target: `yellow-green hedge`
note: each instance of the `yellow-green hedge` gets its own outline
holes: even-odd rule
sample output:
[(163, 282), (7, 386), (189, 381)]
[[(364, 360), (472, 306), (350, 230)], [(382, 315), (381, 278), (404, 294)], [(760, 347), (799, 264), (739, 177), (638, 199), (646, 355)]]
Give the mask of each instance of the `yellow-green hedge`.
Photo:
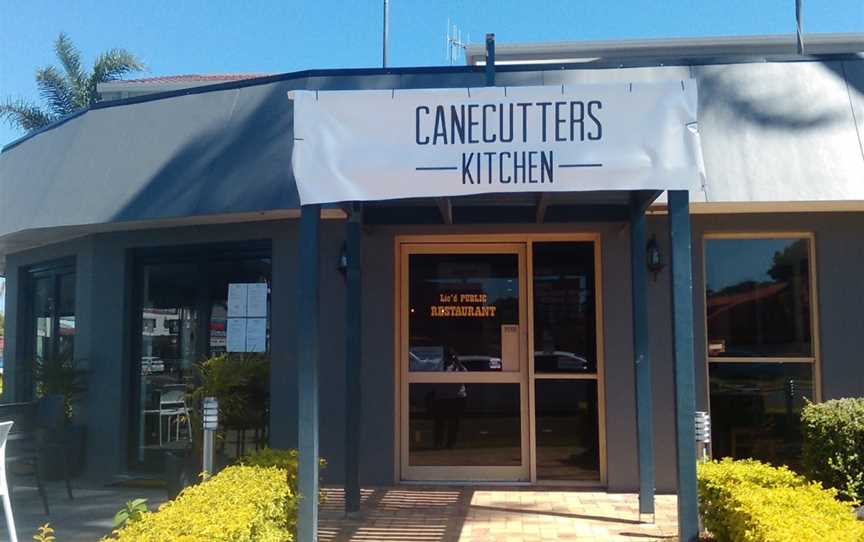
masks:
[(836, 490), (823, 488), (820, 484), (808, 481), (785, 467), (777, 468), (753, 460), (735, 461), (728, 459), (701, 463), (698, 468), (700, 504), (706, 527), (718, 542), (864, 542), (864, 523), (857, 521), (849, 505), (838, 501)]
[(129, 542), (285, 542), (294, 540), (292, 525), (296, 516), (297, 498), (286, 482), (286, 470), (275, 467), (236, 465), (225, 469), (204, 483), (187, 488), (175, 499), (161, 506), (157, 512), (144, 514), (140, 519), (115, 532), (113, 540)]

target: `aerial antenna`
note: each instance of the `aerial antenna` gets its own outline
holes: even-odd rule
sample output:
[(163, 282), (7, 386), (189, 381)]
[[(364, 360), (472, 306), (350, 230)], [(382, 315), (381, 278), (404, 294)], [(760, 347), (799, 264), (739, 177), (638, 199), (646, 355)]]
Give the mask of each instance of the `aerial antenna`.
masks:
[(388, 40), (389, 38), (389, 0), (383, 0), (383, 24), (382, 47), (382, 67), (387, 69), (389, 52), (388, 50), (389, 46)]
[(795, 12), (796, 18), (797, 36), (797, 40), (798, 54), (803, 56), (804, 52), (803, 29), (803, 5), (803, 0), (795, 0)]
[(470, 42), (470, 34), (466, 34), (465, 40), (463, 42), (461, 29), (448, 18), (445, 39), (445, 57), (452, 66), (456, 62), (460, 62), (462, 53), (468, 46)]

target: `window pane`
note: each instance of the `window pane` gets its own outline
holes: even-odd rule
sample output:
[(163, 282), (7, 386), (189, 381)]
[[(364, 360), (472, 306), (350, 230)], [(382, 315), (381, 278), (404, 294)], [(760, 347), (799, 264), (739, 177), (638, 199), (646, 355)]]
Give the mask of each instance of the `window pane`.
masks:
[(794, 465), (799, 461), (801, 448), (800, 413), (806, 399), (813, 399), (812, 363), (727, 363), (713, 362), (709, 363), (712, 425), (713, 457), (754, 458), (778, 464)]
[[(136, 428), (133, 463), (144, 470), (157, 471), (162, 469), (166, 452), (187, 448), (195, 428), (191, 427), (187, 411), (194, 406), (187, 403), (186, 394), (199, 384), (196, 363), (226, 354), (226, 335), (227, 297), (229, 284), (261, 283), (270, 286), (271, 262), (268, 253), (232, 257), (216, 248), (193, 247), (188, 250), (198, 255), (184, 260), (167, 251), (165, 261), (140, 265), (138, 274), (141, 310), (141, 345), (139, 364)], [(231, 388), (231, 400), (220, 404), (220, 435), (217, 446), (229, 457), (266, 444), (269, 397), (268, 357), (266, 353), (236, 353), (221, 361), (227, 365), (221, 385)], [(264, 345), (269, 352), (269, 339)], [(269, 330), (269, 309), (266, 329)]]
[(600, 480), (597, 382), (593, 380), (551, 380), (539, 379), (535, 381), (537, 476), (541, 480)]
[(34, 318), (34, 352), (35, 360), (45, 360), (52, 356), (52, 340), (54, 333), (54, 328), (52, 314), (53, 276), (47, 276), (33, 279), (32, 287)]
[(409, 261), (409, 370), (413, 372), (468, 371), (519, 371), (519, 301), (518, 256), (514, 254), (411, 254)]
[(706, 243), (705, 265), (706, 273), (707, 322), (709, 357), (812, 356), (810, 309), (809, 241), (805, 239), (708, 239)]
[(74, 353), (74, 342), (76, 330), (75, 303), (76, 294), (75, 291), (75, 274), (64, 274), (59, 277), (59, 285), (57, 315), (59, 326), (57, 351), (60, 359), (67, 360), (73, 359)]
[(521, 462), (520, 386), (516, 384), (473, 384), (448, 383), (444, 384), (409, 384), (409, 464), (416, 466), (520, 466)]
[(591, 242), (546, 242), (533, 244), (534, 352), (534, 372), (543, 373), (592, 373), (596, 372), (596, 332), (594, 290), (594, 248)]

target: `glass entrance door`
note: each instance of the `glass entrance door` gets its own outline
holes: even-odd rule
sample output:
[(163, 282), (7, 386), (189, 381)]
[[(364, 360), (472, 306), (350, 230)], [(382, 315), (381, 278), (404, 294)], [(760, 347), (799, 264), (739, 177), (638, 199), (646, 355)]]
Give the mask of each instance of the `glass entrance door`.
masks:
[(401, 388), (401, 463), (403, 480), (499, 480), (516, 481), (529, 479), (527, 372), (528, 347), (525, 286), (526, 249), (522, 243), (468, 244), (401, 244), (402, 293), (401, 298), (402, 371)]

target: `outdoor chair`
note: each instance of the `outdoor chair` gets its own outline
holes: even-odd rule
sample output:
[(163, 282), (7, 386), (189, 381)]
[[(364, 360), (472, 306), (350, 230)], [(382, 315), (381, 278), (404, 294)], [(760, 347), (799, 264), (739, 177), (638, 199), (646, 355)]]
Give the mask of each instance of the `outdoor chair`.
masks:
[[(177, 387), (167, 387), (161, 391), (159, 403), (159, 444), (161, 446), (172, 441), (171, 434), (172, 423), (175, 427), (175, 441), (180, 441), (180, 426), (185, 423), (187, 431), (187, 436), (191, 441), (192, 429), (189, 414), (185, 399), (186, 393), (185, 386)], [(164, 421), (167, 417), (167, 438), (163, 438), (162, 426)]]
[(17, 542), (17, 537), (8, 485), (6, 475), (6, 463), (5, 459), (6, 445), (10, 431), (14, 422), (10, 421), (0, 423), (0, 496), (2, 498), (7, 528), (11, 542)]
[(69, 471), (69, 448), (67, 440), (68, 433), (65, 429), (66, 422), (64, 397), (57, 395), (50, 395), (28, 403), (13, 403), (0, 405), (0, 419), (15, 421), (15, 429), (10, 432), (6, 454), (6, 460), (8, 464), (9, 494), (10, 500), (14, 492), (15, 480), (20, 477), (32, 475), (35, 479), (46, 516), (51, 514), (43, 481), (45, 466), (41, 463), (47, 458), (57, 459), (60, 465), (69, 499), (73, 499)]

